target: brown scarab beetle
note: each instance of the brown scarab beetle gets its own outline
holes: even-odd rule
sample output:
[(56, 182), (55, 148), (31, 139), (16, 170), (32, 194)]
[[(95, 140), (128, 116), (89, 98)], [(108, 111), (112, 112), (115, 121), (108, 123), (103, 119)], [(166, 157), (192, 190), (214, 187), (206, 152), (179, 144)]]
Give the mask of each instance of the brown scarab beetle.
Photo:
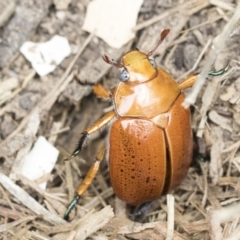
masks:
[[(120, 82), (118, 86), (108, 91), (103, 86), (99, 85), (94, 86), (94, 91), (99, 97), (112, 99), (114, 110), (110, 112), (84, 131), (82, 136), (76, 149), (68, 159), (78, 154), (81, 150), (84, 142), (89, 135), (103, 127), (111, 121), (112, 122), (109, 134), (109, 167), (111, 183), (115, 193), (122, 200), (131, 205), (135, 205), (154, 200), (167, 193), (181, 182), (187, 174), (192, 158), (193, 143), (190, 118), (190, 111), (182, 106), (184, 98), (183, 90), (192, 86), (199, 75), (193, 74), (179, 83), (175, 82), (172, 76), (160, 67), (157, 67), (153, 59), (150, 57), (170, 31), (168, 28), (161, 32), (160, 38), (155, 48), (147, 54), (143, 53), (138, 50), (132, 50), (123, 55), (121, 63), (109, 60), (107, 56), (103, 56), (104, 61), (121, 69), (120, 78)], [(91, 167), (82, 183), (77, 190), (77, 195), (69, 205), (64, 217), (66, 220), (70, 212), (76, 204), (81, 196), (87, 189), (93, 180), (99, 168), (100, 163), (104, 156), (106, 149), (105, 143), (96, 155), (96, 160)], [(223, 69), (218, 72), (211, 72), (210, 75), (219, 75), (223, 73)]]

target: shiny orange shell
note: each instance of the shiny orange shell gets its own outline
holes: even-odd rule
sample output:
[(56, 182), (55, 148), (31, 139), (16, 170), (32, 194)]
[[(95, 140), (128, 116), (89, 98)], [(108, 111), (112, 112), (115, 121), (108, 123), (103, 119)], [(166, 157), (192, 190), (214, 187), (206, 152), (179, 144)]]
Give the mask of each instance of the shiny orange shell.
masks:
[(167, 72), (160, 68), (156, 69), (157, 74), (155, 77), (148, 81), (142, 83), (134, 84), (122, 82), (117, 87), (113, 97), (114, 97), (115, 108), (119, 116), (142, 117), (152, 118), (162, 113), (167, 112), (180, 93), (180, 90), (178, 85), (175, 81)]
[(110, 177), (114, 191), (119, 198), (132, 205), (154, 200), (162, 195), (167, 193), (173, 188), (181, 182), (187, 173), (192, 157), (192, 137), (190, 119), (190, 112), (181, 106), (184, 97), (179, 86), (169, 74), (160, 67), (156, 68), (151, 62), (148, 55), (137, 50), (134, 50), (127, 53), (123, 56), (121, 65), (125, 70), (130, 78), (125, 82), (121, 82), (112, 92), (112, 98), (118, 118), (113, 124), (110, 131), (109, 169), (110, 173)]
[(114, 191), (119, 198), (132, 205), (154, 200), (165, 194), (181, 182), (187, 173), (192, 157), (192, 135), (190, 125), (190, 117), (189, 110), (184, 109), (181, 105), (184, 98), (182, 93), (174, 102), (169, 110), (169, 121), (166, 128), (162, 129), (154, 124), (151, 120), (145, 119), (138, 119), (126, 117), (120, 118), (114, 122), (111, 128), (110, 135), (109, 168), (111, 181)]

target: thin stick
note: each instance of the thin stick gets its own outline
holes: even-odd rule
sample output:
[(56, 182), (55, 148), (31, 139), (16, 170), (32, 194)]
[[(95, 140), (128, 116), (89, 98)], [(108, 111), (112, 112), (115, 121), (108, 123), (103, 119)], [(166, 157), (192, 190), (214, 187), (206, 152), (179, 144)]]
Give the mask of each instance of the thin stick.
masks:
[(208, 48), (211, 43), (211, 42), (210, 38), (207, 43), (205, 45), (203, 49), (199, 55), (193, 67), (179, 78), (178, 80), (177, 78), (177, 81), (181, 79), (184, 79), (186, 77), (196, 69), (200, 61)]
[(174, 236), (174, 199), (173, 195), (169, 194), (167, 196), (167, 204), (168, 214), (167, 229), (166, 240), (172, 240)]
[[(138, 31), (151, 25), (161, 20), (174, 14), (174, 13), (183, 11), (183, 10), (188, 8), (195, 4), (196, 6), (200, 5), (202, 4), (198, 2), (200, 1), (193, 0), (191, 1), (187, 1), (184, 3), (180, 4), (175, 7), (171, 8), (170, 10), (164, 11), (164, 13), (150, 19), (144, 22), (139, 24), (132, 30), (137, 31)], [(188, 14), (192, 14), (190, 12), (188, 9)], [(207, 1), (206, 4), (207, 5), (208, 5)]]
[(7, 176), (2, 173), (0, 173), (0, 182), (5, 189), (6, 189), (25, 206), (30, 209), (38, 216), (42, 216), (42, 218), (51, 224), (54, 224), (59, 225), (65, 223), (65, 221), (57, 215), (53, 214), (46, 209), (41, 205), (25, 191), (10, 180)]

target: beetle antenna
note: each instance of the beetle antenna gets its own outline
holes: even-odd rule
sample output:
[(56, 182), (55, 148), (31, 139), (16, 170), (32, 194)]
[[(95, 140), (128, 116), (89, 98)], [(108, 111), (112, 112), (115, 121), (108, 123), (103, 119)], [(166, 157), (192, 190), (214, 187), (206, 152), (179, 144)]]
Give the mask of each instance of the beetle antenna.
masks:
[(152, 55), (153, 53), (159, 46), (163, 41), (170, 31), (170, 29), (164, 29), (161, 33), (160, 38), (157, 44), (154, 48), (154, 49), (150, 51), (147, 55), (148, 57)]
[(105, 62), (112, 65), (117, 67), (120, 68), (124, 67), (123, 64), (119, 63), (118, 63), (114, 60), (110, 60), (108, 56), (107, 55), (103, 55), (102, 57)]

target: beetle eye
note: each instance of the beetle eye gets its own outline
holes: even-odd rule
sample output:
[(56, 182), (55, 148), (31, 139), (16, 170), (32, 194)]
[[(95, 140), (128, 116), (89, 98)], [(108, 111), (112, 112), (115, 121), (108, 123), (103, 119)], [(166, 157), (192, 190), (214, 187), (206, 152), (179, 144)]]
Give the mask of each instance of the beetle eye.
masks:
[(153, 58), (149, 58), (150, 63), (151, 63), (154, 68), (157, 68), (157, 65), (154, 59)]
[(119, 79), (124, 82), (128, 80), (129, 80), (129, 74), (124, 68), (120, 73)]

